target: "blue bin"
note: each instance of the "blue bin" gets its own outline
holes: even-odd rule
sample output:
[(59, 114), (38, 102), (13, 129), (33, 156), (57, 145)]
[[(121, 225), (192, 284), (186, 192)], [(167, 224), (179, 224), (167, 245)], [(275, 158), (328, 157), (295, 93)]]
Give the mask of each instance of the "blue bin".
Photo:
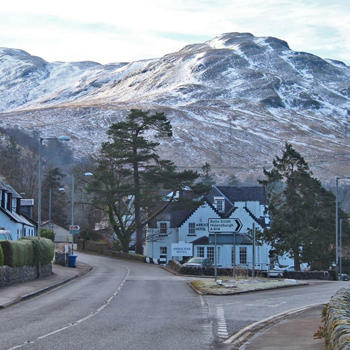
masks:
[(68, 258), (68, 267), (74, 267), (75, 269), (76, 265), (76, 261), (77, 255), (69, 255)]

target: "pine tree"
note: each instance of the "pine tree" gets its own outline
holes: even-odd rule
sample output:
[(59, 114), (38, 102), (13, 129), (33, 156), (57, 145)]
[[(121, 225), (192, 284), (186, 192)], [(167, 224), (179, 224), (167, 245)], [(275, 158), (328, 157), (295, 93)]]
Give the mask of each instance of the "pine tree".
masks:
[(215, 184), (215, 182), (213, 174), (211, 174), (211, 168), (210, 164), (206, 162), (202, 167), (202, 174), (201, 178), (204, 184), (211, 186)]
[(300, 263), (308, 263), (314, 268), (328, 269), (334, 259), (334, 252), (333, 247), (335, 239), (334, 234), (335, 212), (335, 197), (333, 193), (323, 188), (319, 180), (313, 177), (308, 165), (304, 159), (290, 144), (286, 143), (281, 159), (278, 155), (273, 161), (273, 167), (271, 171), (263, 170), (267, 179), (259, 182), (267, 187), (270, 201), (269, 208), (271, 226), (262, 233), (262, 238), (272, 245), (271, 255), (277, 257), (287, 254), (294, 259), (295, 270), (300, 270)]
[[(143, 228), (149, 220), (167, 207), (174, 199), (177, 193), (187, 186), (191, 186), (197, 194), (208, 189), (200, 184), (194, 186), (194, 181), (199, 177), (198, 173), (191, 171), (176, 172), (176, 166), (169, 160), (161, 160), (157, 152), (158, 139), (172, 137), (172, 128), (164, 113), (151, 114), (147, 111), (132, 109), (124, 121), (113, 124), (107, 132), (109, 136), (109, 141), (102, 144), (101, 152), (98, 161), (98, 165), (95, 171), (93, 180), (89, 187), (89, 191), (95, 195), (95, 204), (107, 211), (110, 224), (122, 245), (124, 251), (128, 251), (131, 236), (136, 230), (136, 253), (142, 254)], [(161, 189), (173, 193), (159, 210), (155, 210), (155, 203), (159, 203), (162, 196)]]
[(67, 218), (65, 210), (67, 204), (65, 195), (63, 191), (59, 191), (64, 187), (61, 182), (65, 175), (63, 174), (59, 168), (49, 168), (46, 173), (43, 180), (42, 185), (42, 220), (49, 220), (50, 200), (50, 191), (51, 193), (51, 221), (61, 226), (66, 226), (67, 222)]

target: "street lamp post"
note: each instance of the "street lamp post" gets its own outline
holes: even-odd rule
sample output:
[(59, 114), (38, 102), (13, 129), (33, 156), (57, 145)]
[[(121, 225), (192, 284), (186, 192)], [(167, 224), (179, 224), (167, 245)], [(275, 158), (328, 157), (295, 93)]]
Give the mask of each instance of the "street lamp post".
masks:
[[(42, 144), (44, 140), (55, 139), (57, 139), (63, 141), (68, 141), (71, 139), (70, 138), (66, 136), (61, 136), (63, 137), (40, 137), (39, 140), (39, 179), (38, 200), (38, 224), (37, 235), (38, 239), (40, 239), (41, 229), (41, 212), (42, 192)], [(41, 276), (41, 262), (39, 262), (38, 267), (38, 277), (40, 280)]]
[[(71, 225), (74, 226), (74, 213), (75, 189), (74, 179), (75, 177), (73, 172), (72, 177), (72, 210), (71, 221)], [(74, 251), (74, 235), (72, 232), (72, 248), (71, 255), (73, 255)], [(86, 176), (92, 176), (94, 175), (90, 172), (87, 172), (82, 175)]]
[(57, 139), (63, 141), (68, 141), (71, 139), (70, 138), (66, 136), (61, 136), (63, 137), (40, 137), (39, 140), (39, 181), (38, 202), (38, 227), (37, 234), (38, 238), (40, 238), (41, 228), (41, 212), (42, 192), (42, 146), (43, 140)]
[(339, 239), (339, 223), (338, 204), (338, 183), (339, 179), (350, 179), (350, 177), (336, 177), (336, 280), (338, 280), (339, 264), (339, 247), (338, 243)]

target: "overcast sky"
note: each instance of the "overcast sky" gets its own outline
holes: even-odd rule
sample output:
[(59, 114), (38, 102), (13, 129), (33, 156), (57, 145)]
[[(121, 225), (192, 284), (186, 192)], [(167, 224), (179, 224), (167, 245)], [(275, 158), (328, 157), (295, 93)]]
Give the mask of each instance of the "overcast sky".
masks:
[(181, 49), (188, 44), (202, 43), (226, 32), (249, 32), (256, 36), (273, 36), (287, 41), (291, 49), (297, 51), (305, 51), (322, 57), (340, 60), (350, 66), (350, 0), (95, 0), (91, 1), (73, 0), (9, 0), (2, 2), (0, 9), (0, 47), (21, 49), (49, 61), (80, 61), (89, 60), (101, 63), (126, 62), (150, 58), (156, 58)]

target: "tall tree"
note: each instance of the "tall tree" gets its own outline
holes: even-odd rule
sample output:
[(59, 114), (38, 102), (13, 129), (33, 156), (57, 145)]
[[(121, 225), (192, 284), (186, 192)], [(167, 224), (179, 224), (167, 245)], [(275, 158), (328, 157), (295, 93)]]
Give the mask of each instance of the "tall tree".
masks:
[[(136, 253), (142, 254), (143, 228), (150, 219), (163, 210), (176, 198), (178, 193), (186, 186), (191, 186), (195, 193), (199, 193), (208, 189), (200, 184), (194, 185), (194, 181), (199, 178), (199, 173), (191, 171), (176, 172), (175, 164), (168, 160), (161, 160), (157, 152), (158, 140), (172, 136), (172, 128), (164, 113), (151, 114), (147, 111), (132, 109), (125, 120), (112, 125), (107, 132), (109, 136), (109, 141), (102, 144), (101, 152), (98, 161), (93, 180), (89, 187), (89, 191), (95, 193), (96, 198), (95, 203), (104, 207), (108, 214), (109, 221), (123, 247), (124, 251), (128, 250), (132, 234), (136, 231)], [(162, 197), (162, 193), (165, 189), (172, 193), (161, 208), (155, 209), (155, 205)]]
[[(294, 261), (295, 268), (299, 271), (301, 262), (308, 263), (314, 268), (328, 268), (334, 259), (334, 250), (331, 249), (334, 243), (335, 204), (335, 197), (333, 193), (324, 189), (319, 181), (313, 175), (303, 157), (290, 144), (286, 143), (282, 158), (276, 156), (273, 162), (273, 167), (271, 171), (263, 170), (267, 179), (258, 182), (267, 186), (269, 198), (270, 198), (269, 211), (271, 222), (270, 227), (262, 232), (262, 238), (272, 245), (271, 254), (277, 256), (288, 254)], [(343, 212), (341, 216), (347, 216)]]
[(215, 182), (213, 174), (211, 174), (211, 166), (210, 164), (206, 162), (202, 167), (202, 173), (201, 178), (204, 184), (211, 186), (215, 184)]
[[(65, 176), (59, 168), (49, 168), (46, 173), (43, 180), (42, 185), (42, 220), (49, 220), (49, 215), (51, 214), (51, 220), (53, 222), (64, 227), (67, 222), (67, 217), (65, 211), (66, 205), (67, 207), (66, 197), (63, 191), (59, 190), (63, 188), (62, 181)], [(51, 199), (50, 196), (50, 191), (51, 193)], [(51, 208), (51, 212), (49, 212)]]

